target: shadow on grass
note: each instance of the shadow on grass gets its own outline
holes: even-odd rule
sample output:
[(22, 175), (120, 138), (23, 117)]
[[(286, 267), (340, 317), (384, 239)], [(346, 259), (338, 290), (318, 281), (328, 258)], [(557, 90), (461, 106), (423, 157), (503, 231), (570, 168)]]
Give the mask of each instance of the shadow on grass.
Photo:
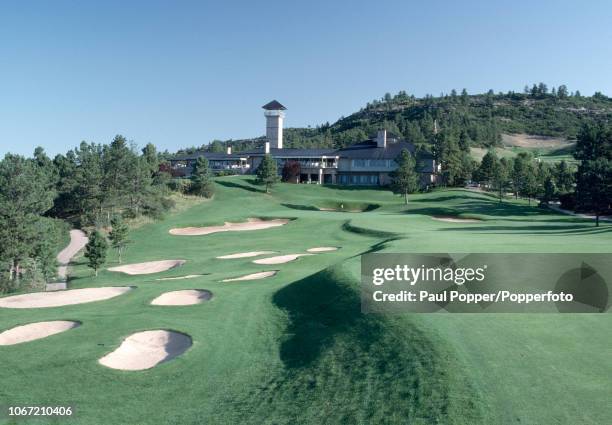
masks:
[(313, 206), (306, 205), (292, 204), (285, 203), (281, 203), (281, 205), (287, 208), (298, 210), (311, 211), (319, 211), (319, 209)]
[(550, 216), (554, 214), (547, 210), (540, 209), (533, 207), (503, 203), (488, 202), (483, 200), (473, 200), (453, 207), (436, 207), (436, 206), (416, 208), (410, 208), (403, 211), (406, 214), (441, 215), (476, 214), (497, 217), (517, 216), (524, 217)]
[(279, 353), (283, 366), (280, 370), (271, 369), (267, 373), (268, 380), (245, 394), (238, 415), (264, 416), (267, 423), (455, 423), (455, 415), (470, 424), (481, 423), (480, 399), (470, 386), (459, 368), (450, 361), (454, 357), (448, 353), (445, 345), (408, 318), (392, 317), (362, 313), (358, 287), (341, 267), (333, 267), (295, 282), (279, 290), (273, 297), (273, 303), (287, 314), (288, 323)]
[(487, 226), (478, 226), (472, 225), (464, 227), (440, 228), (439, 231), (465, 231), (470, 232), (517, 233), (561, 234), (596, 234), (612, 232), (612, 226), (601, 227), (596, 227), (593, 225), (539, 225), (533, 224), (525, 226), (497, 226), (493, 225)]
[[(245, 190), (252, 192), (259, 193), (265, 193), (265, 189), (261, 189), (244, 184), (241, 184), (234, 181), (227, 181), (219, 180), (215, 183), (229, 188), (233, 188)], [(251, 181), (252, 180), (247, 181), (250, 183)]]

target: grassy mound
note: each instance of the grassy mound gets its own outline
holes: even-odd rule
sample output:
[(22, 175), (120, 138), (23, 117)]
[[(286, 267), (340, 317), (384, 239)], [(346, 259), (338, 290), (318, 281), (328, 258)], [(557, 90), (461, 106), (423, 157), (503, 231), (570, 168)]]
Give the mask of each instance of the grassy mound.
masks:
[(437, 337), (406, 318), (391, 318), (361, 314), (357, 280), (344, 267), (335, 266), (295, 282), (277, 292), (273, 298), (273, 303), (286, 313), (285, 337), (280, 346), (281, 367), (264, 382), (248, 392), (239, 402), (241, 408), (233, 422), (248, 422), (250, 418), (265, 415), (267, 423), (283, 424), (304, 423), (401, 423), (422, 424), (443, 423), (447, 424), (480, 423), (482, 419), (479, 397), (474, 391), (466, 391), (467, 379), (460, 369), (453, 368), (451, 357)]

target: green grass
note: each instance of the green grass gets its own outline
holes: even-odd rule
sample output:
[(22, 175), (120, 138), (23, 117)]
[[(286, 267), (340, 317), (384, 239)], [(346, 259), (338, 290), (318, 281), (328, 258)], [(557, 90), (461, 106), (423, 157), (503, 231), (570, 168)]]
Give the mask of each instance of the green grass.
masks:
[[(269, 196), (245, 177), (219, 178), (215, 199), (132, 230), (125, 263), (177, 258), (187, 260), (185, 266), (149, 276), (131, 276), (103, 271), (95, 280), (82, 262), (73, 267), (72, 287), (135, 285), (137, 289), (112, 300), (60, 308), (0, 311), (0, 330), (35, 321), (62, 319), (82, 321), (81, 327), (42, 340), (0, 348), (0, 404), (74, 405), (77, 412), (72, 424), (226, 424), (365, 423), (462, 424), (600, 424), (610, 420), (610, 315), (363, 315), (359, 303), (359, 254), (373, 250), (393, 252), (606, 252), (612, 251), (612, 224), (595, 228), (592, 221), (547, 212), (512, 199), (500, 205), (494, 197), (465, 190), (443, 190), (412, 196), (408, 206), (388, 192), (372, 189), (280, 184)], [(182, 356), (144, 372), (121, 372), (98, 365), (97, 359), (117, 347), (125, 336), (141, 330), (161, 328), (182, 331), (193, 337), (193, 346)], [(283, 227), (250, 232), (231, 232), (195, 237), (170, 236), (167, 231), (173, 227), (198, 226), (243, 220), (249, 217), (282, 217), (295, 219)], [(275, 266), (257, 266), (250, 259), (218, 260), (213, 257), (242, 251), (273, 250), (283, 253), (300, 253), (315, 246), (338, 246), (342, 249)], [(197, 306), (153, 307), (148, 302), (165, 291), (190, 288), (208, 289), (215, 295), (211, 301)], [(375, 204), (381, 207), (364, 213), (323, 212), (308, 208), (332, 201), (348, 204)], [(219, 283), (224, 278), (271, 269), (281, 270), (274, 278), (249, 282)], [(432, 214), (479, 218), (483, 221), (473, 224), (444, 223), (430, 219)], [(204, 273), (201, 278), (159, 282), (155, 278)], [(116, 265), (115, 253), (111, 253), (108, 266)]]

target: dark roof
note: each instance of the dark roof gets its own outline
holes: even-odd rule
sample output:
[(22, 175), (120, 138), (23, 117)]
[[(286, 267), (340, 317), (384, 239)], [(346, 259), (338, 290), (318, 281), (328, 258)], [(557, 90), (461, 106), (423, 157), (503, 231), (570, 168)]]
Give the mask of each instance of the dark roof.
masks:
[(229, 154), (222, 152), (207, 152), (200, 151), (189, 154), (184, 154), (175, 156), (169, 160), (173, 161), (193, 160), (199, 157), (205, 157), (209, 160), (236, 160), (245, 157), (244, 153), (241, 152)]
[(415, 150), (415, 146), (411, 143), (403, 141), (395, 142), (388, 141), (386, 148), (378, 147), (376, 141), (372, 140), (367, 140), (341, 149), (336, 152), (341, 157), (353, 159), (394, 159), (405, 149), (414, 154)]
[(402, 150), (406, 149), (413, 155), (416, 151), (417, 160), (421, 172), (435, 172), (433, 160), (434, 156), (425, 151), (417, 151), (413, 144), (405, 141), (401, 141), (393, 142), (387, 141), (387, 146), (384, 148), (379, 148), (375, 140), (368, 140), (347, 147), (339, 150), (335, 154), (342, 158), (353, 159), (374, 159), (393, 160), (398, 157)]
[(269, 110), (286, 110), (287, 108), (285, 107), (277, 101), (275, 100), (274, 100), (261, 107), (264, 109)]
[[(282, 149), (274, 148), (270, 148), (270, 154), (275, 157), (311, 157), (332, 156), (336, 156), (336, 149), (318, 149), (320, 148), (310, 149), (284, 148)], [(265, 153), (264, 148), (261, 148), (253, 150), (239, 153), (251, 156), (263, 156)]]

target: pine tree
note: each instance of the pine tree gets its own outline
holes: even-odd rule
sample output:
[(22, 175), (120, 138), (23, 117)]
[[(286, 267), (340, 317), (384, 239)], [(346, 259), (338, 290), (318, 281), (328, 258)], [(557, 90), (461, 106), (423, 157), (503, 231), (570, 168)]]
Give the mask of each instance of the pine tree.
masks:
[(109, 238), (111, 242), (113, 248), (117, 249), (119, 263), (122, 263), (122, 255), (126, 247), (129, 242), (127, 238), (129, 228), (120, 215), (115, 215), (111, 220), (112, 229), (109, 234)]
[(212, 179), (208, 161), (204, 156), (198, 157), (194, 166), (191, 178), (191, 185), (190, 192), (196, 195), (211, 198), (214, 193), (214, 184)]
[(494, 176), (499, 164), (499, 160), (494, 150), (489, 150), (484, 156), (479, 167), (476, 172), (476, 179), (479, 183), (487, 185), (492, 185)]
[(552, 176), (548, 176), (545, 181), (544, 184), (544, 191), (542, 199), (543, 204), (547, 204), (553, 200), (557, 192), (553, 177)]
[(88, 266), (94, 270), (95, 276), (98, 276), (98, 271), (103, 264), (105, 263), (108, 244), (105, 238), (98, 230), (94, 230), (90, 236), (86, 246), (84, 255), (88, 260)]
[(511, 167), (511, 165), (505, 157), (500, 160), (496, 160), (493, 167), (492, 178), (492, 182), (494, 189), (498, 192), (499, 202), (502, 202), (504, 193), (508, 185), (508, 181)]
[(408, 151), (404, 149), (395, 161), (399, 165), (394, 171), (390, 173), (391, 183), (390, 187), (393, 193), (403, 195), (404, 197), (405, 204), (408, 204), (408, 194), (416, 192), (419, 187), (419, 177), (417, 172), (414, 158)]
[(585, 125), (578, 137), (574, 157), (582, 162), (578, 167), (576, 183), (576, 199), (578, 208), (585, 211), (593, 212), (596, 217), (596, 226), (599, 226), (599, 217), (611, 208), (612, 196), (612, 126), (601, 124), (597, 125)]
[(263, 157), (262, 161), (257, 170), (257, 182), (260, 184), (265, 184), (266, 189), (266, 193), (270, 193), (270, 188), (279, 181), (279, 179), (276, 162), (272, 156), (267, 154)]
[(556, 187), (560, 193), (568, 193), (573, 190), (573, 186), (575, 182), (574, 170), (570, 168), (565, 160), (563, 160), (556, 164), (554, 170), (554, 182)]

